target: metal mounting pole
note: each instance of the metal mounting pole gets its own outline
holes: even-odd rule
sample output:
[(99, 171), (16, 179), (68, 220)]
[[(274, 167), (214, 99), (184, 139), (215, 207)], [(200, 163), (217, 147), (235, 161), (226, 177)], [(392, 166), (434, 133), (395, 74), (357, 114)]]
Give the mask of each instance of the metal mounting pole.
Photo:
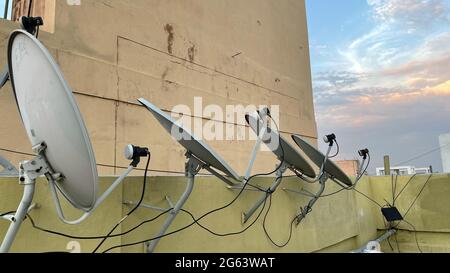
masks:
[(0, 253), (7, 253), (10, 249), (16, 236), (32, 202), (35, 190), (35, 179), (29, 179), (24, 186), (24, 191), (22, 199), (16, 213), (15, 214), (10, 225), (3, 242), (0, 248)]
[(19, 174), (18, 170), (7, 160), (4, 158), (0, 156), (0, 167), (1, 165), (4, 169), (1, 171), (0, 172), (0, 176), (18, 176)]
[(195, 176), (198, 172), (202, 164), (195, 158), (188, 155), (188, 161), (186, 164), (186, 174), (187, 178), (185, 191), (176, 204), (173, 208), (161, 229), (155, 237), (156, 239), (152, 240), (150, 243), (146, 243), (147, 247), (147, 253), (152, 253), (155, 249), (161, 238), (160, 237), (164, 235), (169, 227), (175, 219), (177, 215), (189, 197), (193, 189), (194, 184)]
[(55, 184), (55, 182), (49, 179), (49, 185), (52, 197), (56, 207), (57, 214), (60, 220), (66, 224), (73, 225), (79, 224), (88, 218), (105, 200), (124, 180), (127, 176), (134, 168), (131, 164), (126, 171), (122, 175), (116, 179), (110, 187), (98, 198), (94, 206), (90, 211), (84, 213), (81, 217), (76, 220), (71, 221), (66, 219), (61, 206)]
[(43, 174), (56, 177), (60, 175), (53, 172), (46, 159), (44, 153), (46, 147), (44, 143), (42, 143), (33, 148), (40, 154), (32, 160), (20, 162), (20, 171), (19, 184), (24, 185), (24, 191), (22, 199), (14, 216), (10, 218), (11, 223), (0, 248), (0, 253), (7, 253), (10, 249), (22, 223), (32, 204), (32, 201), (34, 196), (36, 179)]
[(325, 190), (326, 182), (328, 180), (328, 176), (327, 174), (323, 174), (319, 181), (320, 185), (320, 189), (319, 190), (310, 200), (307, 206), (303, 209), (301, 211), (299, 215), (297, 215), (296, 223), (297, 227), (300, 223), (307, 215), (311, 210), (314, 205), (318, 200)]
[(280, 163), (281, 165), (278, 169), (275, 181), (274, 182), (268, 190), (267, 192), (262, 194), (260, 198), (254, 205), (250, 210), (245, 213), (243, 213), (243, 223), (245, 224), (251, 217), (256, 211), (265, 201), (278, 187), (280, 184), (282, 180), (283, 174), (287, 169), (288, 165), (285, 163)]
[(351, 253), (365, 253), (369, 251), (373, 251), (375, 249), (371, 249), (370, 246), (377, 245), (379, 246), (382, 242), (386, 240), (392, 236), (396, 234), (397, 231), (394, 229), (390, 229), (392, 230), (389, 230), (384, 234), (374, 241), (369, 242), (365, 247), (360, 248), (356, 250), (351, 251)]

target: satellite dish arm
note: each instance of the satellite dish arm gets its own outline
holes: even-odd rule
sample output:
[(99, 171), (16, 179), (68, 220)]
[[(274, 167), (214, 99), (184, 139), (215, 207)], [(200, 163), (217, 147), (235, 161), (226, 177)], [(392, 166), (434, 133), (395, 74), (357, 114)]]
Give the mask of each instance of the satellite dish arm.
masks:
[(4, 88), (3, 87), (9, 79), (9, 72), (8, 65), (5, 65), (5, 66), (3, 70), (0, 75), (0, 88)]
[(296, 171), (295, 173), (303, 180), (309, 183), (313, 183), (317, 182), (321, 180), (325, 174), (325, 165), (326, 163), (329, 159), (329, 155), (331, 151), (332, 147), (332, 145), (329, 145), (327, 151), (326, 156), (325, 154), (324, 160), (320, 168), (319, 174), (313, 179), (308, 178), (301, 174), (298, 174)]
[(123, 181), (127, 176), (134, 168), (131, 164), (126, 171), (118, 178), (114, 182), (100, 197), (96, 202), (92, 209), (82, 215), (79, 219), (75, 220), (67, 220), (64, 215), (55, 186), (55, 181), (51, 181), (49, 182), (52, 197), (56, 206), (57, 214), (61, 221), (67, 224), (71, 225), (75, 225), (80, 223), (86, 220), (105, 200)]
[[(257, 119), (261, 118), (263, 120), (263, 124), (261, 128), (261, 129), (257, 135), (257, 139), (252, 151), (251, 158), (248, 165), (244, 179), (241, 184), (243, 185), (247, 184), (249, 177), (250, 179), (252, 168), (253, 170), (254, 163), (256, 159), (257, 154), (263, 140), (263, 138), (267, 131), (268, 121), (265, 114), (260, 113), (262, 112), (257, 112)], [(259, 124), (258, 120), (257, 120), (258, 124)]]
[(0, 157), (0, 166), (1, 166), (5, 169), (2, 171), (0, 171), (0, 176), (18, 176), (19, 174), (18, 170), (7, 160), (1, 156)]
[(63, 212), (58, 196), (56, 188), (54, 179), (49, 178), (49, 183), (52, 196), (55, 203), (58, 216), (62, 222), (71, 225), (75, 225), (80, 223), (87, 219), (105, 200), (123, 181), (133, 169), (137, 167), (141, 157), (150, 156), (149, 148), (144, 148), (136, 146), (130, 144), (126, 146), (125, 151), (125, 157), (132, 161), (127, 169), (121, 176), (117, 178), (111, 186), (99, 197), (93, 207), (87, 212), (82, 215), (79, 219), (71, 221), (66, 219)]

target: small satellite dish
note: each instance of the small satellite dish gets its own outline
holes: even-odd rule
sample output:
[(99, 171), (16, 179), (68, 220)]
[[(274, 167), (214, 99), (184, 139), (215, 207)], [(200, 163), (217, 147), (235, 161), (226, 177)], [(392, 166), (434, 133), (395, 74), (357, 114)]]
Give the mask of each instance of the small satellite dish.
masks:
[(73, 206), (84, 211), (90, 211), (96, 202), (98, 187), (98, 178), (96, 164), (90, 140), (80, 112), (72, 94), (57, 65), (45, 47), (31, 34), (23, 30), (15, 30), (10, 36), (8, 48), (8, 61), (10, 78), (17, 103), (22, 120), (32, 146), (45, 143), (46, 147), (45, 154), (54, 171), (64, 175), (63, 179), (56, 181), (56, 186)]
[(169, 134), (177, 140), (187, 151), (186, 155), (187, 159), (185, 168), (187, 180), (186, 181), (186, 188), (183, 194), (174, 206), (172, 206), (172, 210), (156, 237), (157, 239), (151, 241), (147, 246), (147, 252), (153, 252), (157, 245), (160, 239), (165, 233), (189, 197), (192, 191), (195, 177), (201, 169), (205, 169), (229, 185), (236, 185), (214, 170), (214, 168), (237, 180), (239, 179), (239, 175), (210, 148), (199, 139), (194, 136), (187, 130), (177, 123), (169, 116), (163, 112), (157, 107), (146, 100), (142, 98), (137, 100), (149, 110)]
[[(290, 144), (277, 132), (273, 130), (268, 126), (266, 133), (262, 138), (264, 143), (271, 147), (270, 142), (273, 141), (277, 142), (276, 149), (271, 150), (277, 157), (280, 161), (282, 160), (294, 169), (298, 170), (303, 174), (313, 179), (316, 175), (315, 172), (311, 166)], [(247, 114), (245, 117), (247, 122), (255, 133), (257, 133), (263, 125), (263, 123), (260, 118), (256, 118), (252, 115)]]
[[(320, 167), (324, 163), (325, 157), (321, 152), (305, 141), (299, 136), (293, 135), (292, 137), (295, 142), (304, 152), (316, 165)], [(337, 166), (330, 160), (326, 160), (324, 167), (324, 170), (330, 178), (335, 179), (340, 182), (348, 186), (352, 186), (352, 182), (350, 178)]]
[[(268, 125), (267, 120), (270, 115), (268, 108), (262, 110), (252, 114), (246, 114), (245, 118), (247, 122), (258, 137), (254, 147), (245, 179), (247, 181), (257, 153), (260, 143), (263, 142), (277, 157), (280, 162), (280, 164), (276, 172), (276, 178), (268, 190), (272, 195), (281, 183), (283, 176), (283, 174), (288, 168), (295, 172), (299, 172), (309, 177), (315, 177), (316, 175), (313, 169), (303, 157), (277, 132), (271, 129)], [(249, 210), (243, 213), (242, 217), (243, 223), (246, 223), (257, 210), (265, 201), (270, 196), (266, 193), (264, 193)]]
[(236, 180), (239, 180), (239, 175), (218, 155), (206, 144), (176, 122), (169, 116), (157, 107), (146, 100), (142, 98), (137, 100), (150, 111), (160, 123), (168, 133), (172, 135), (187, 151), (195, 156), (206, 164), (223, 172)]

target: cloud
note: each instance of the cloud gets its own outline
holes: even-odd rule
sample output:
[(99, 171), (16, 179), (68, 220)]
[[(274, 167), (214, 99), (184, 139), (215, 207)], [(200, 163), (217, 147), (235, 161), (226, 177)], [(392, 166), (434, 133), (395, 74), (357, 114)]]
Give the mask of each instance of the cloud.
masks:
[[(342, 158), (355, 158), (354, 154), (357, 149), (369, 144), (376, 158), (372, 167), (380, 165), (383, 154), (393, 155), (393, 163), (402, 161), (429, 149), (436, 148), (438, 135), (450, 131), (450, 26), (448, 16), (450, 10), (443, 0), (368, 0), (374, 20), (373, 27), (336, 49), (340, 58), (326, 64), (319, 64), (320, 71), (315, 71), (313, 78), (313, 85), (319, 134), (335, 132), (342, 138)], [(441, 167), (439, 155), (431, 155), (428, 159), (411, 163), (425, 166), (432, 163), (438, 171)]]
[(448, 19), (449, 9), (443, 0), (424, 0), (420, 1), (416, 0), (367, 0), (368, 4), (373, 7), (373, 14), (376, 19), (380, 21), (393, 23), (398, 22), (402, 23), (408, 30), (413, 31), (417, 29), (422, 29), (428, 27), (432, 24), (437, 22), (444, 23), (448, 23)]

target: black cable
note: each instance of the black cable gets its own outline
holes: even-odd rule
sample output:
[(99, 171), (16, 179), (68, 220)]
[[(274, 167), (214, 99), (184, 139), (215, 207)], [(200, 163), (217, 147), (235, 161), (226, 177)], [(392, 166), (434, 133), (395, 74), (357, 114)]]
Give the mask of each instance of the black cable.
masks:
[(398, 253), (401, 253), (400, 248), (397, 237), (397, 232), (394, 236), (395, 241), (397, 246)]
[(352, 189), (355, 191), (361, 195), (362, 195), (367, 198), (367, 199), (371, 201), (375, 204), (381, 208), (383, 208), (383, 206), (382, 206), (377, 202), (373, 199), (369, 197), (365, 194), (355, 189)]
[(340, 152), (340, 148), (338, 143), (336, 139), (335, 138), (334, 142), (336, 145), (337, 149), (336, 153), (332, 156), (329, 156), (328, 159), (334, 158), (338, 156)]
[(391, 185), (392, 201), (392, 205), (393, 207), (393, 203), (395, 199), (394, 186), (394, 174), (392, 174), (391, 177)]
[[(277, 244), (271, 237), (266, 227), (266, 220), (272, 206), (272, 193), (268, 193), (269, 195), (269, 206), (266, 212), (264, 217), (262, 226), (265, 233), (267, 237), (273, 245), (277, 246), (279, 248), (283, 248), (287, 246), (291, 240), (292, 236), (293, 227), (294, 223), (297, 218), (297, 216), (293, 218), (290, 225), (289, 230), (290, 228), (288, 239), (284, 244)], [(279, 139), (279, 143), (282, 153), (282, 160), (281, 164), (283, 164), (285, 160), (285, 152), (283, 147), (281, 144), (281, 134), (280, 134), (278, 125), (272, 117), (270, 117), (275, 125), (278, 132)], [(336, 154), (336, 156), (339, 152), (339, 147)], [(297, 172), (295, 176), (299, 176), (301, 178)], [(283, 176), (281, 175), (280, 179), (283, 179)], [(309, 181), (307, 180), (303, 180), (307, 182)]]
[[(323, 198), (332, 196), (337, 194), (345, 190), (351, 190), (355, 187), (357, 182), (361, 179), (366, 172), (370, 164), (371, 158), (369, 153), (368, 156), (368, 161), (364, 169), (361, 173), (354, 185), (348, 188), (344, 187), (341, 187), (343, 188), (332, 193), (322, 195), (318, 198)], [(339, 185), (341, 186), (340, 183)]]
[(428, 178), (426, 182), (424, 184), (417, 196), (416, 196), (414, 200), (407, 210), (403, 216), (403, 218), (407, 218), (406, 217), (411, 209), (418, 199), (424, 190), (427, 185), (430, 181), (430, 180), (433, 175), (432, 173)]
[(217, 233), (206, 227), (199, 222), (198, 221), (192, 213), (184, 209), (182, 209), (180, 210), (191, 216), (195, 223), (203, 229), (215, 236), (220, 237), (224, 237), (233, 236), (245, 233), (248, 229), (249, 229), (255, 224), (262, 214), (262, 213), (264, 210), (266, 203), (266, 199), (263, 204), (263, 206), (258, 215), (255, 219), (251, 224), (241, 231), (222, 234)]
[[(47, 229), (37, 226), (31, 215), (27, 214), (27, 219), (29, 219), (31, 223), (33, 228), (43, 232), (58, 236), (65, 237), (70, 239), (87, 240), (97, 240), (105, 238), (105, 236), (76, 236), (67, 234), (60, 232)], [(128, 234), (137, 229), (141, 226), (145, 224), (156, 220), (162, 216), (168, 213), (172, 209), (169, 209), (150, 219), (148, 220), (147, 220), (132, 228), (127, 231), (121, 233), (110, 235), (109, 238), (117, 237), (122, 236)]]
[[(111, 250), (121, 247), (126, 247), (135, 245), (147, 242), (153, 240), (165, 237), (182, 231), (190, 227), (204, 218), (212, 214), (225, 209), (233, 205), (236, 201), (242, 194), (245, 190), (250, 181), (255, 178), (261, 176), (269, 176), (275, 173), (280, 170), (283, 165), (284, 161), (284, 152), (283, 148), (281, 144), (281, 137), (279, 133), (280, 146), (283, 152), (283, 159), (276, 169), (268, 173), (256, 174), (243, 181), (244, 185), (238, 194), (232, 201), (225, 205), (216, 209), (210, 211), (204, 214), (199, 218), (197, 220), (186, 226), (174, 231), (155, 238), (134, 243), (129, 244), (119, 245), (112, 247), (103, 252), (104, 253), (108, 252)], [(269, 114), (269, 116), (274, 122), (277, 127), (278, 132), (278, 127), (276, 123), (273, 118)]]
[(117, 245), (106, 250), (102, 253), (106, 253), (114, 249), (121, 247), (125, 247), (132, 246), (161, 238), (175, 234), (180, 232), (190, 227), (198, 222), (205, 217), (214, 213), (225, 209), (229, 207), (236, 202), (236, 201), (242, 194), (245, 190), (246, 187), (248, 183), (249, 182), (256, 177), (263, 176), (267, 176), (272, 174), (279, 170), (281, 166), (280, 164), (277, 169), (269, 173), (263, 174), (258, 174), (254, 175), (247, 179), (247, 183), (244, 184), (244, 185), (238, 194), (232, 201), (225, 205), (216, 209), (210, 211), (204, 214), (199, 218), (195, 221), (190, 224), (183, 227), (172, 232), (164, 234), (164, 235), (134, 243), (128, 244)]
[(31, 15), (31, 12), (33, 0), (29, 0), (28, 13), (28, 17), (32, 16)]
[(332, 193), (328, 194), (321, 195), (319, 198), (324, 198), (332, 196), (337, 194), (347, 189), (343, 188), (341, 189), (336, 191)]
[(120, 248), (132, 246), (145, 243), (151, 241), (170, 236), (174, 234), (178, 233), (187, 229), (197, 223), (200, 227), (213, 234), (220, 237), (229, 236), (235, 235), (243, 233), (249, 229), (258, 220), (264, 209), (266, 202), (266, 200), (263, 204), (263, 207), (260, 212), (256, 219), (245, 229), (243, 231), (227, 234), (220, 235), (210, 230), (199, 223), (199, 219), (200, 220), (206, 216), (208, 214), (204, 214), (201, 218), (195, 219), (194, 215), (188, 211), (183, 209), (180, 210), (188, 214), (189, 214), (194, 221), (192, 223), (185, 226), (174, 231), (155, 237), (137, 242), (125, 244), (118, 245), (111, 247), (101, 253), (106, 253), (117, 248)]
[(420, 253), (424, 253), (423, 252), (419, 244), (417, 234), (417, 230), (414, 225), (413, 225), (409, 222), (403, 219), (403, 222), (407, 223), (409, 225), (413, 228), (414, 232), (415, 239), (417, 247)]
[(394, 200), (394, 204), (396, 201), (406, 188), (412, 181), (417, 175), (418, 174), (413, 174), (415, 175), (411, 176), (407, 183), (405, 185), (398, 194), (398, 196), (397, 194)]
[(436, 148), (431, 150), (415, 157), (410, 159), (406, 161), (401, 162), (394, 165), (392, 166), (399, 166), (408, 163), (412, 161), (423, 157), (429, 154), (431, 154), (437, 151), (439, 151), (443, 148), (450, 145), (450, 143), (448, 143)]
[(266, 219), (270, 211), (272, 204), (272, 195), (270, 195), (269, 198), (269, 206), (265, 214), (263, 221), (263, 229), (266, 235), (273, 245), (277, 246), (279, 248), (283, 248), (287, 246), (290, 242), (292, 237), (293, 226), (295, 221), (297, 217), (293, 217), (295, 218), (291, 221), (290, 227), (289, 236), (286, 242), (282, 244), (277, 244), (271, 237), (269, 233), (266, 228)]
[(6, 216), (7, 215), (16, 213), (16, 211), (10, 211), (2, 214), (0, 214), (0, 217)]
[(398, 175), (396, 175), (396, 178), (394, 183), (393, 196), (393, 206), (395, 206), (395, 198), (397, 191), (398, 179)]
[(93, 251), (93, 253), (97, 253), (96, 252), (103, 244), (109, 237), (119, 225), (123, 222), (132, 214), (139, 208), (143, 201), (145, 196), (148, 169), (151, 158), (151, 155), (148, 151), (147, 157), (147, 161), (145, 170), (142, 189), (141, 196), (137, 204), (118, 222), (102, 240)]

